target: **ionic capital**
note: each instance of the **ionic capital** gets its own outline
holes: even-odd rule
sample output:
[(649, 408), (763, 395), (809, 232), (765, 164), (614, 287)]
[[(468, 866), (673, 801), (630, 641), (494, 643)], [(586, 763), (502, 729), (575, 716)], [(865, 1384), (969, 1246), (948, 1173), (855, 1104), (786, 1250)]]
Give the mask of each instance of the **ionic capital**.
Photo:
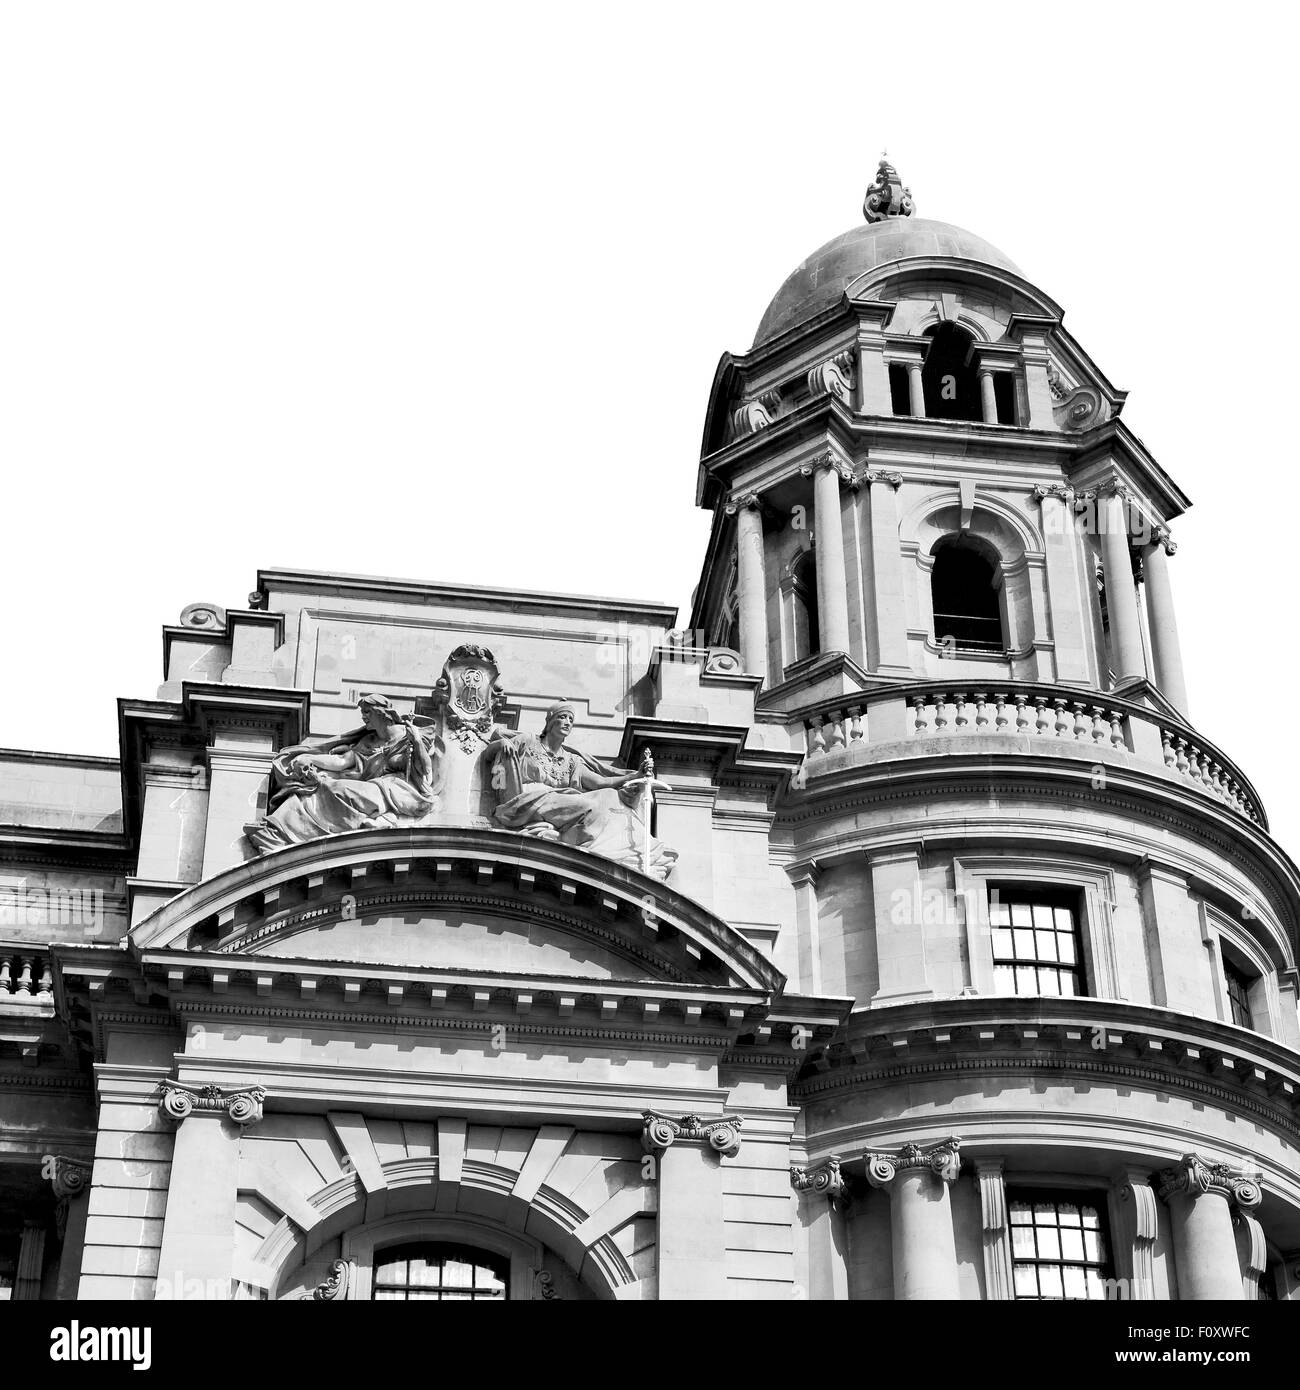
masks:
[(811, 1167), (792, 1165), (790, 1170), (792, 1187), (799, 1192), (810, 1192), (817, 1196), (825, 1196), (837, 1210), (847, 1206), (850, 1198), (850, 1189), (847, 1176), (842, 1172), (840, 1159), (835, 1155)]
[(1154, 528), (1153, 537), (1153, 544), (1162, 546), (1166, 554), (1172, 557), (1177, 551), (1177, 543), (1173, 541), (1170, 529), (1167, 525), (1160, 525)]
[(675, 1119), (655, 1111), (643, 1111), (642, 1143), (646, 1152), (661, 1153), (679, 1140), (706, 1143), (722, 1156), (733, 1157), (739, 1152), (741, 1144), (740, 1130), (743, 1124), (743, 1117), (726, 1115), (711, 1119), (690, 1115)]
[(731, 494), (724, 506), (725, 513), (730, 516), (735, 514), (742, 509), (760, 511), (762, 507), (762, 500), (756, 492)]
[(176, 1081), (166, 1081), (160, 1084), (163, 1092), (158, 1108), (165, 1117), (180, 1122), (196, 1111), (203, 1112), (224, 1112), (235, 1125), (243, 1128), (262, 1121), (266, 1089), (260, 1086), (244, 1087), (224, 1087), (214, 1084), (196, 1088)]
[(52, 1154), (45, 1159), (46, 1167), (43, 1174), (51, 1182), (55, 1198), (59, 1200), (77, 1196), (84, 1191), (91, 1178), (92, 1165), (88, 1162)]
[(1194, 1152), (1183, 1156), (1175, 1166), (1158, 1174), (1160, 1199), (1167, 1201), (1181, 1193), (1193, 1198), (1209, 1193), (1219, 1194), (1244, 1209), (1257, 1207), (1263, 1197), (1258, 1175), (1254, 1170), (1222, 1163), (1209, 1163)]
[(903, 480), (902, 474), (897, 472), (878, 469), (874, 470), (868, 469), (862, 476), (862, 480), (869, 484), (884, 483), (896, 490), (901, 487)]
[(1120, 478), (1116, 476), (1100, 484), (1096, 490), (1098, 497), (1116, 497), (1125, 502), (1132, 500), (1134, 495), (1126, 483)]
[(1045, 485), (1035, 485), (1032, 494), (1033, 499), (1041, 504), (1049, 498), (1055, 498), (1060, 500), (1068, 506), (1074, 503), (1077, 495), (1075, 489), (1067, 484)]
[(927, 1149), (914, 1143), (905, 1144), (897, 1154), (870, 1151), (866, 1154), (868, 1182), (875, 1188), (885, 1188), (897, 1177), (904, 1172), (928, 1169), (944, 1183), (955, 1181), (960, 1171), (960, 1138), (953, 1137)]

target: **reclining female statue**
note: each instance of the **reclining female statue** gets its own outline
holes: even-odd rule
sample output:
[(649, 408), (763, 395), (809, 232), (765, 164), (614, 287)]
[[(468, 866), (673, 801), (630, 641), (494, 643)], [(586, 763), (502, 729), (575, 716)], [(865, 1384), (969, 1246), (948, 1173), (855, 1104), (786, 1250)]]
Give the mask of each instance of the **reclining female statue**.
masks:
[(298, 744), (281, 751), (274, 761), (272, 809), (265, 818), (245, 826), (245, 835), (260, 853), (334, 833), (419, 821), (439, 804), (434, 783), (433, 730), (399, 714), (387, 697), (367, 693), (357, 701), (364, 726), (320, 745)]

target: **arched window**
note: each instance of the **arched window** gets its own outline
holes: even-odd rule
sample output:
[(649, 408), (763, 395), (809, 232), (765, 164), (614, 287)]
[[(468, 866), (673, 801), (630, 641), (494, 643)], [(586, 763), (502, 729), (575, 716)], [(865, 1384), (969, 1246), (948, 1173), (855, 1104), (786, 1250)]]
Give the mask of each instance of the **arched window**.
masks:
[(972, 364), (972, 356), (975, 340), (968, 331), (951, 322), (943, 322), (927, 330), (926, 335), (931, 340), (922, 369), (922, 377), (926, 416), (932, 418), (982, 422), (983, 413), (977, 373)]
[(820, 652), (820, 643), (815, 551), (810, 549), (803, 552), (790, 567), (790, 600), (791, 646), (793, 655), (789, 664)]
[(480, 1249), (453, 1244), (421, 1242), (389, 1247), (376, 1253), (373, 1276), (373, 1299), (391, 1301), (474, 1301), (505, 1300), (508, 1296), (509, 1259)]
[(1003, 652), (1006, 648), (1001, 611), (997, 565), (975, 544), (959, 536), (940, 541), (935, 549), (931, 585), (934, 619), (934, 636), (937, 643), (969, 652)]

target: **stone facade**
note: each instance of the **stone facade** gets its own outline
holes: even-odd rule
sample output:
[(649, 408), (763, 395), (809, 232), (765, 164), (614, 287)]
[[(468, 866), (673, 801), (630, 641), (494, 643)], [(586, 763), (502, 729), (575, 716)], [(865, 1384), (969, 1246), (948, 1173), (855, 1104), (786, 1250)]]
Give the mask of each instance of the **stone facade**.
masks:
[(697, 499), (714, 521), (690, 620), (659, 604), (286, 571), (262, 571), (246, 611), (194, 603), (165, 634), (158, 698), (120, 701), (120, 761), (0, 750), (0, 1294), (16, 1298), (351, 1299), (470, 1291), (521, 1299), (1300, 1298), (1300, 1052), (1296, 960), (1300, 881), (1246, 776), (1190, 724), (1169, 580), (1172, 523), (1189, 502), (1120, 419), (1124, 400), (1063, 326), (1061, 310), (994, 248), (958, 228), (919, 218), (899, 176), (883, 162), (860, 226), (813, 254), (777, 293), (748, 354), (722, 357), (708, 406)]

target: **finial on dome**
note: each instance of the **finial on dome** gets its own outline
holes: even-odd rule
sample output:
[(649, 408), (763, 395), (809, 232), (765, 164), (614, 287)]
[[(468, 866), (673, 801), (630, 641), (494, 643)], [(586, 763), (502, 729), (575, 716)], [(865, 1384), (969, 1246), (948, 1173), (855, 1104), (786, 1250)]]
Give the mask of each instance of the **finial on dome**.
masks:
[(868, 189), (863, 207), (864, 217), (868, 223), (875, 223), (893, 217), (911, 216), (914, 212), (914, 204), (910, 190), (902, 186), (901, 181), (894, 167), (889, 163), (886, 153), (882, 152), (875, 181)]

